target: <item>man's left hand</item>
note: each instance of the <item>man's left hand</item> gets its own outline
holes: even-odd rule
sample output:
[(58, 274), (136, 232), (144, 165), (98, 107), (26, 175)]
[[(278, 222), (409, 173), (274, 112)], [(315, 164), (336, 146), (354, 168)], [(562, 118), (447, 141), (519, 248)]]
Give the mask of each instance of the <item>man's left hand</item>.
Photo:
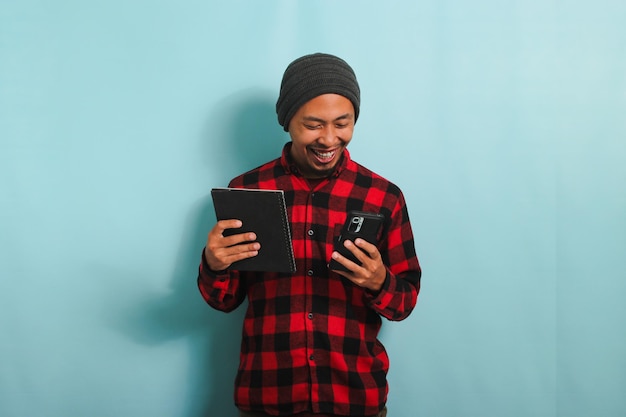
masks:
[(332, 253), (331, 257), (347, 268), (349, 272), (337, 270), (336, 272), (348, 279), (357, 285), (368, 289), (376, 293), (381, 289), (386, 277), (386, 268), (383, 263), (381, 255), (376, 246), (358, 237), (354, 242), (347, 240), (344, 243), (345, 247), (353, 253), (354, 256), (363, 264), (359, 265), (346, 258), (336, 251)]

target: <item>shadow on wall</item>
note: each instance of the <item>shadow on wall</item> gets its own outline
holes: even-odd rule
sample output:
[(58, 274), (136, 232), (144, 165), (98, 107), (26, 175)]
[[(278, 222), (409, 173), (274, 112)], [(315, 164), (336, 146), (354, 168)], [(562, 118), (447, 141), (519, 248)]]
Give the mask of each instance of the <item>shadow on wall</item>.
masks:
[(255, 89), (248, 89), (231, 96), (218, 103), (214, 110), (203, 138), (201, 153), (206, 155), (209, 162), (210, 176), (217, 182), (211, 186), (226, 186), (229, 180), (238, 175), (280, 156), (284, 143), (290, 140), (288, 135), (278, 123), (275, 108), (275, 102), (278, 92)]
[(207, 192), (191, 209), (182, 234), (179, 252), (171, 282), (171, 292), (164, 296), (152, 295), (134, 307), (130, 319), (127, 314), (123, 326), (130, 337), (143, 344), (159, 344), (178, 339), (185, 339), (189, 347), (189, 380), (185, 410), (178, 415), (189, 417), (236, 416), (233, 400), (233, 387), (238, 363), (242, 322), (247, 302), (231, 313), (227, 314), (214, 310), (203, 301), (197, 288), (196, 279), (201, 253), (206, 241), (207, 234), (216, 222), (210, 195), (210, 187), (225, 186), (231, 178), (279, 156), (283, 145), (288, 139), (277, 122), (274, 107), (276, 94), (264, 93), (257, 90), (248, 90), (230, 97), (219, 104), (211, 116), (201, 139), (199, 152), (206, 156), (209, 173), (206, 186)]

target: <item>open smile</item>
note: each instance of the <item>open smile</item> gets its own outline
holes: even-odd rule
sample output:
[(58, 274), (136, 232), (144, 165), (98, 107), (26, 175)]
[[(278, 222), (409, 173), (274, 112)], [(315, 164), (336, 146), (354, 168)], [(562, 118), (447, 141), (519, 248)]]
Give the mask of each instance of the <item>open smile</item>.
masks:
[(337, 149), (331, 150), (325, 150), (323, 151), (311, 148), (309, 148), (309, 149), (317, 161), (322, 164), (327, 164), (333, 161), (337, 155), (338, 151)]

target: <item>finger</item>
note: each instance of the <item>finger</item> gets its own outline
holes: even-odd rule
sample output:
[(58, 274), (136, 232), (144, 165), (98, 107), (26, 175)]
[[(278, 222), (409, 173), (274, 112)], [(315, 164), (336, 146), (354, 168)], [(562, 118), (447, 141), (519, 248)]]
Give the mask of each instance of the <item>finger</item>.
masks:
[[(344, 245), (356, 258), (361, 264), (369, 258), (369, 256), (353, 242), (349, 240), (345, 240), (347, 241), (344, 241)], [(356, 239), (359, 240), (363, 240), (361, 239)]]
[(237, 229), (242, 227), (242, 222), (237, 219), (229, 219), (225, 220), (222, 220), (217, 223), (209, 234), (208, 241), (212, 243), (215, 248), (226, 247), (242, 243), (243, 242), (256, 240), (256, 235), (252, 232), (248, 232), (240, 234), (233, 234), (228, 236), (224, 236), (224, 232), (229, 229)]
[(221, 241), (221, 247), (228, 247), (240, 245), (246, 242), (254, 242), (257, 238), (256, 234), (252, 232), (247, 232), (245, 233), (237, 234), (229, 236), (222, 236)]
[(357, 238), (354, 243), (357, 247), (364, 251), (368, 254), (370, 258), (375, 258), (378, 254), (379, 256), (379, 252), (376, 246), (372, 244), (361, 238)]
[(358, 268), (360, 268), (358, 264), (354, 263), (352, 260), (347, 258), (340, 253), (335, 250), (331, 255), (331, 257), (346, 268), (350, 272), (346, 272), (341, 270), (334, 270), (344, 276), (353, 275)]
[(257, 236), (253, 233), (245, 233), (226, 237), (219, 237), (211, 239), (207, 247), (214, 257), (222, 260), (226, 257), (236, 255), (241, 252), (252, 251), (258, 251), (260, 248), (260, 244), (254, 241)]
[(223, 256), (236, 256), (241, 253), (259, 251), (260, 249), (260, 243), (256, 242), (249, 242), (251, 243), (239, 244), (233, 246), (227, 247), (222, 250)]
[(238, 245), (228, 248), (224, 250), (223, 259), (225, 263), (231, 264), (237, 261), (248, 258), (253, 257), (258, 255), (260, 249), (260, 245), (257, 241), (253, 243)]
[(256, 241), (251, 243), (219, 248), (211, 251), (209, 256), (206, 257), (212, 270), (226, 270), (231, 264), (240, 260), (256, 256), (260, 249), (260, 244)]
[(225, 220), (221, 220), (217, 222), (213, 230), (215, 233), (219, 234), (223, 234), (223, 232), (227, 229), (232, 229), (241, 228), (243, 224), (240, 220), (236, 219), (229, 219)]

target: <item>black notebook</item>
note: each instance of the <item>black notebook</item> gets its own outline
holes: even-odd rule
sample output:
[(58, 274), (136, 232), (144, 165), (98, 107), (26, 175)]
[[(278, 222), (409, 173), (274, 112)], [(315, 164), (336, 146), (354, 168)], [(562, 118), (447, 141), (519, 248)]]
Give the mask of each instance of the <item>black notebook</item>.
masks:
[(211, 192), (217, 220), (236, 219), (241, 220), (243, 224), (240, 229), (228, 229), (224, 231), (224, 236), (248, 232), (254, 232), (261, 247), (257, 256), (232, 263), (231, 269), (245, 271), (280, 272), (295, 272), (296, 268), (289, 223), (283, 190), (269, 190), (226, 188), (213, 188)]

